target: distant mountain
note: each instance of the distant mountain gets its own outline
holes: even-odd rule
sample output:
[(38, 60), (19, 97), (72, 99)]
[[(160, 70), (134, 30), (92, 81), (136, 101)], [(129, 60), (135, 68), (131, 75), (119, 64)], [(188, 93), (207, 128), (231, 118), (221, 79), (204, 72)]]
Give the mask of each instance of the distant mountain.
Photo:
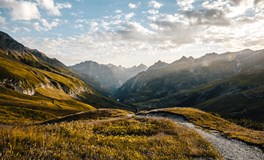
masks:
[(63, 114), (70, 113), (82, 110), (92, 109), (94, 107), (119, 107), (124, 105), (103, 96), (92, 88), (89, 84), (85, 84), (83, 81), (76, 77), (72, 71), (62, 63), (56, 59), (50, 58), (43, 53), (39, 52), (38, 50), (30, 49), (15, 40), (7, 34), (0, 31), (0, 119), (8, 113), (9, 116), (13, 116), (17, 118), (32, 119), (38, 119), (38, 120)]
[(157, 62), (153, 65), (149, 67), (147, 71), (152, 71), (159, 70), (168, 66), (170, 64), (160, 61)]
[(106, 65), (97, 63), (92, 61), (87, 61), (80, 63), (70, 67), (77, 72), (79, 72), (80, 77), (85, 81), (91, 84), (100, 91), (104, 92), (109, 95), (114, 94), (117, 89), (126, 81), (139, 73), (144, 71), (148, 69), (145, 65), (141, 64), (138, 66), (134, 66), (130, 68), (126, 68), (121, 66), (118, 66), (111, 64)]
[[(177, 106), (195, 106), (208, 111), (215, 111), (229, 117), (237, 117), (242, 114), (236, 114), (246, 110), (244, 116), (258, 120), (262, 119), (264, 122), (264, 118), (259, 118), (260, 116), (254, 118), (252, 113), (249, 108), (253, 108), (256, 102), (258, 107), (254, 109), (254, 113), (259, 110), (259, 113), (263, 114), (264, 106), (260, 105), (263, 101), (257, 98), (254, 103), (245, 102), (242, 106), (240, 102), (235, 105), (234, 103), (224, 104), (228, 102), (226, 98), (234, 98), (234, 102), (245, 100), (245, 92), (254, 92), (258, 93), (258, 98), (264, 92), (260, 91), (263, 86), (264, 54), (264, 50), (253, 51), (248, 49), (237, 52), (230, 52), (222, 54), (210, 53), (196, 59), (192, 57), (184, 57), (170, 64), (157, 65), (159, 62), (150, 67), (146, 72), (143, 72), (132, 78), (125, 83), (118, 90), (116, 96), (122, 102), (132, 104), (142, 109)], [(209, 86), (213, 86), (210, 91), (203, 89)], [(253, 75), (251, 76), (244, 76), (246, 75)]]

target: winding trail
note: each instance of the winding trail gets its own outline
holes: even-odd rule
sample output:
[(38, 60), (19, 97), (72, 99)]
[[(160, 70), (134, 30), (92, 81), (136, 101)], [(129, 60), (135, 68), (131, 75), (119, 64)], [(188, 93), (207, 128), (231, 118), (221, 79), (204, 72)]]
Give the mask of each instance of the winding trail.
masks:
[(146, 116), (161, 118), (166, 118), (172, 120), (178, 124), (182, 125), (195, 130), (204, 138), (214, 145), (225, 160), (264, 160), (264, 155), (263, 151), (259, 148), (254, 146), (251, 146), (243, 142), (237, 140), (229, 139), (221, 135), (219, 132), (211, 130), (212, 131), (205, 131), (196, 126), (192, 123), (188, 122), (186, 118), (184, 117), (171, 114), (163, 113), (151, 113)]

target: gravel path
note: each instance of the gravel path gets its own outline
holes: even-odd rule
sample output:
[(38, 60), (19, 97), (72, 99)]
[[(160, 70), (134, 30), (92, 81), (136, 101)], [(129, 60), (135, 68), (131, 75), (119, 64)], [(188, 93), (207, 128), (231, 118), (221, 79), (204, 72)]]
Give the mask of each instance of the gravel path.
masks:
[(162, 113), (160, 114), (156, 113), (154, 114), (150, 114), (146, 116), (167, 118), (172, 120), (179, 124), (183, 125), (187, 127), (195, 130), (204, 138), (210, 142), (217, 148), (224, 159), (229, 160), (264, 160), (264, 154), (262, 150), (257, 147), (253, 146), (251, 146), (243, 142), (237, 140), (229, 139), (225, 138), (224, 136), (220, 135), (220, 133), (216, 131), (208, 131), (208, 132), (201, 129), (193, 124), (189, 122), (183, 117), (178, 116), (169, 114)]

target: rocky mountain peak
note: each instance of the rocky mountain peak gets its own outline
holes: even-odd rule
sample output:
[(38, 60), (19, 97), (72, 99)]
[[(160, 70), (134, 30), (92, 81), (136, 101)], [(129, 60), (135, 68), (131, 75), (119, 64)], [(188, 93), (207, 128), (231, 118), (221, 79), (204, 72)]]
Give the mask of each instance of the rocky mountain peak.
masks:
[(4, 50), (12, 50), (22, 52), (27, 48), (22, 44), (13, 39), (11, 36), (5, 33), (0, 31), (0, 48)]
[(137, 68), (141, 68), (146, 70), (148, 67), (145, 65), (141, 63), (138, 67), (137, 65)]
[(159, 69), (164, 68), (169, 65), (168, 64), (168, 63), (163, 62), (160, 60), (156, 62), (155, 63), (155, 64), (149, 67), (148, 71), (158, 70)]

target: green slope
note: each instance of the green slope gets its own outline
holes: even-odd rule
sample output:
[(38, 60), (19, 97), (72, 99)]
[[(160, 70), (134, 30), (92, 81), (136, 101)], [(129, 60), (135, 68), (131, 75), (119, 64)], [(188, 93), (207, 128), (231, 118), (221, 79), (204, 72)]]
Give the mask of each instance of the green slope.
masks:
[(74, 74), (71, 70), (58, 60), (47, 57), (46, 55), (36, 50), (33, 50), (26, 47), (13, 39), (8, 35), (6, 33), (0, 32), (0, 109), (0, 122), (21, 122), (46, 120), (71, 113), (98, 108), (115, 108), (128, 107), (109, 98), (103, 96), (94, 90), (90, 85), (85, 83), (77, 77)]

